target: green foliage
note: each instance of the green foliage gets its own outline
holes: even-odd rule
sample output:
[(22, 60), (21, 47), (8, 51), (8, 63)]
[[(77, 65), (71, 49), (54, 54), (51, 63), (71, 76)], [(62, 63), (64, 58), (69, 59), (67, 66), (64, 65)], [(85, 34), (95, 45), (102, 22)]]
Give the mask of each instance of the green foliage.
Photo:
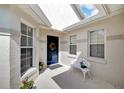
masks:
[(42, 70), (44, 65), (43, 62), (39, 62), (39, 71)]
[(31, 89), (33, 87), (34, 81), (32, 79), (31, 81), (27, 81), (24, 85), (23, 83), (23, 86), (20, 87), (20, 89)]

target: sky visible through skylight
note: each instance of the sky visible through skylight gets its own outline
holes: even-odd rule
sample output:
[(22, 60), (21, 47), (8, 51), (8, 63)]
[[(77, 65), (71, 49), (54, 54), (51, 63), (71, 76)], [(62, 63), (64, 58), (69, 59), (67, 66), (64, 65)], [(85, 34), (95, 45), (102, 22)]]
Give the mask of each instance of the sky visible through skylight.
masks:
[(97, 8), (92, 4), (80, 4), (80, 9), (84, 15), (86, 17), (90, 17), (95, 15), (99, 12)]
[(58, 5), (50, 4), (48, 5), (39, 5), (42, 10), (48, 19), (51, 23), (52, 24), (52, 28), (54, 28), (62, 31), (62, 29), (71, 25), (75, 23), (80, 21), (76, 14), (75, 13), (72, 8), (69, 4), (62, 4)]

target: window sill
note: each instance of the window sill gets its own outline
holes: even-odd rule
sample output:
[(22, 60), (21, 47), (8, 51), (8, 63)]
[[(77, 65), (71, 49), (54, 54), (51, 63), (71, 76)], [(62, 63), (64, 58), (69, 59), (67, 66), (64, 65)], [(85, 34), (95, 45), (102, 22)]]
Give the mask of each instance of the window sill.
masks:
[(73, 58), (77, 58), (77, 55), (68, 54), (68, 57)]
[(88, 61), (99, 63), (106, 64), (106, 60), (101, 58), (91, 57), (86, 58), (88, 59)]

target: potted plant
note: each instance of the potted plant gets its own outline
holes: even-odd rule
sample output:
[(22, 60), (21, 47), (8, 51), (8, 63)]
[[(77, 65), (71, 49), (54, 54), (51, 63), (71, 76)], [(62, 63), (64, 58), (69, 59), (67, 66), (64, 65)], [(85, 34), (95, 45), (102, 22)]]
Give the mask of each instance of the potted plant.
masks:
[(44, 65), (43, 62), (39, 62), (39, 71), (41, 71), (42, 70)]
[(22, 87), (21, 85), (20, 89), (36, 89), (36, 85), (35, 87), (34, 82), (33, 80), (28, 81), (28, 79), (26, 79), (22, 81)]

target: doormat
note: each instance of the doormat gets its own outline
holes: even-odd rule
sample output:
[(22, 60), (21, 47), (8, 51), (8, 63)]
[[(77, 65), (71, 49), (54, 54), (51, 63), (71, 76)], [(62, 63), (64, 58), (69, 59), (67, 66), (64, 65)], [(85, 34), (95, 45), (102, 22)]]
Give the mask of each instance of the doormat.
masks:
[(57, 68), (62, 67), (62, 65), (58, 64), (57, 64), (47, 67), (51, 70), (53, 70)]

